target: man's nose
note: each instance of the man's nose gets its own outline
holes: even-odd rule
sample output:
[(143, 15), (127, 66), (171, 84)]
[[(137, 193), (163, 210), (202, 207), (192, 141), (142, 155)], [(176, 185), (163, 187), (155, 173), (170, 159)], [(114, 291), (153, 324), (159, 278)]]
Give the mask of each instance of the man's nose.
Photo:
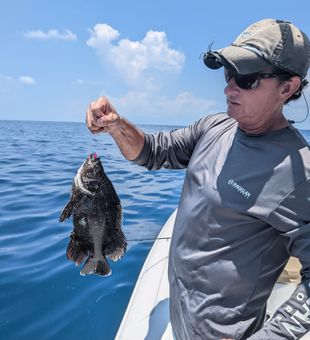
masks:
[(233, 95), (239, 92), (240, 90), (237, 84), (236, 83), (234, 78), (232, 77), (228, 82), (224, 90), (224, 93), (227, 95)]

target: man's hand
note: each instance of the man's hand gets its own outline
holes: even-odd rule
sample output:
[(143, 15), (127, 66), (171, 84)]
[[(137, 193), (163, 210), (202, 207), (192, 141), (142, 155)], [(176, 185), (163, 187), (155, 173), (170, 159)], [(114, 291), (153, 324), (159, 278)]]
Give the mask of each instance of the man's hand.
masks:
[(120, 117), (117, 112), (107, 98), (101, 97), (90, 104), (86, 114), (86, 123), (88, 128), (93, 134), (97, 134), (101, 132), (106, 132), (110, 134), (117, 144), (120, 150), (126, 159), (131, 160), (136, 159), (141, 152), (144, 145), (144, 132), (138, 128), (123, 117)]
[(90, 104), (86, 114), (86, 123), (88, 128), (92, 133), (96, 134), (102, 132), (110, 132), (117, 128), (120, 121), (120, 117), (108, 99), (104, 97), (100, 97), (100, 98)]

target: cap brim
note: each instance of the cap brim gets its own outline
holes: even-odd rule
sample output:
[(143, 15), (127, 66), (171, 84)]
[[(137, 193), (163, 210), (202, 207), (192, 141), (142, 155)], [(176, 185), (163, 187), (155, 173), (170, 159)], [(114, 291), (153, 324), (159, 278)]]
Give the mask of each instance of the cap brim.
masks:
[[(271, 64), (261, 57), (256, 54), (256, 53), (244, 48), (232, 45), (214, 52), (208, 52), (221, 63), (219, 65), (217, 68), (223, 66), (227, 67), (231, 67), (239, 74), (249, 74), (262, 71), (262, 70), (271, 65)], [(216, 68), (209, 66), (207, 61), (205, 61), (206, 66), (212, 68)]]

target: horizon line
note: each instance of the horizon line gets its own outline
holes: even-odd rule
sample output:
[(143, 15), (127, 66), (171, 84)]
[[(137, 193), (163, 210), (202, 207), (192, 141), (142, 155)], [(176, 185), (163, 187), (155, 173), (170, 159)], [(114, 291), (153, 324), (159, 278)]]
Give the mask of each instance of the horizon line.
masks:
[[(23, 119), (1, 119), (0, 117), (0, 121), (15, 122), (31, 122), (44, 123), (42, 122), (51, 123), (68, 123), (81, 124), (85, 124), (86, 126), (86, 123), (81, 121), (60, 121), (54, 120), (56, 121), (50, 120), (41, 120)], [(170, 127), (168, 126), (175, 127), (179, 127), (181, 128), (186, 126), (187, 125), (178, 124), (176, 125), (166, 124), (144, 123), (133, 123), (134, 125), (141, 126), (161, 126)]]

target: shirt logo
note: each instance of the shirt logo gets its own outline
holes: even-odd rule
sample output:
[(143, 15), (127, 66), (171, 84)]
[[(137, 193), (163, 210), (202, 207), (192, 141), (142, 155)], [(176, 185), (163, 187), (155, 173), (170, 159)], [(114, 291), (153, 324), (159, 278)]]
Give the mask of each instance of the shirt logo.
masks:
[(240, 37), (245, 38), (247, 38), (251, 36), (251, 32), (247, 31), (244, 31), (240, 36)]
[(245, 188), (240, 185), (235, 181), (233, 179), (229, 179), (227, 183), (230, 186), (240, 194), (244, 197), (248, 199), (251, 197), (251, 193), (245, 189)]

